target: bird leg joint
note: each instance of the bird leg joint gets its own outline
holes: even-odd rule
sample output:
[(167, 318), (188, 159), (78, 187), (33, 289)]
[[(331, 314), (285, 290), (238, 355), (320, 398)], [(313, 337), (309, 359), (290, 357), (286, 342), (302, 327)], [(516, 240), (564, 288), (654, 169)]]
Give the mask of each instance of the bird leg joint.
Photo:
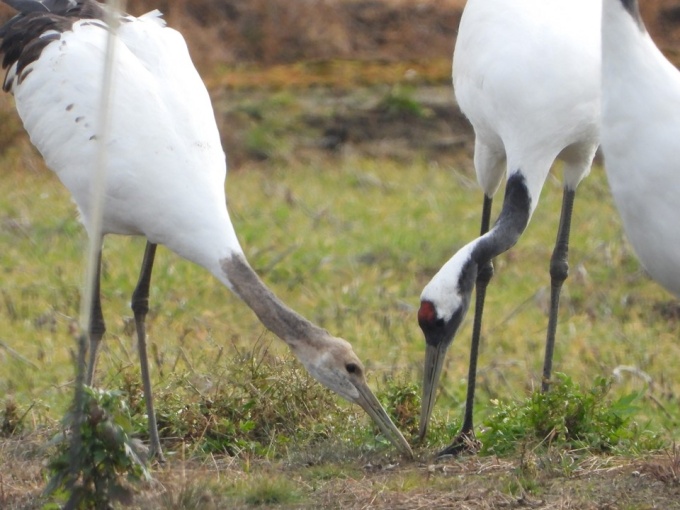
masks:
[(561, 284), (565, 281), (568, 276), (569, 272), (569, 265), (567, 259), (566, 250), (559, 254), (557, 249), (551, 258), (550, 267), (550, 275), (553, 282)]
[(136, 318), (139, 317), (145, 317), (149, 310), (149, 305), (148, 290), (145, 294), (140, 292), (135, 291), (132, 296), (131, 303), (131, 308)]

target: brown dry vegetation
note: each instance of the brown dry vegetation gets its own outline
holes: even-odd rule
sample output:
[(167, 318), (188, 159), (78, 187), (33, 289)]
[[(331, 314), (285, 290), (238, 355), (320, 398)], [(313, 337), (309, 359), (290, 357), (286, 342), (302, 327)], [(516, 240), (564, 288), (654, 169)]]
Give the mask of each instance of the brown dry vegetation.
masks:
[[(257, 62), (269, 64), (318, 59), (411, 60), (450, 58), (464, 0), (200, 0), (143, 0), (129, 3), (129, 9), (137, 15), (157, 7), (164, 12), (171, 24), (187, 35), (190, 45), (204, 66), (218, 63)], [(676, 48), (680, 40), (680, 3), (676, 0), (641, 0), (641, 8), (651, 34), (666, 49)]]
[[(541, 510), (676, 510), (680, 508), (680, 451), (646, 456), (633, 460), (629, 458), (586, 456), (557, 451), (539, 458), (528, 452), (517, 458), (509, 459), (468, 457), (435, 464), (424, 460), (403, 464), (387, 461), (382, 464), (354, 459), (351, 464), (338, 463), (332, 468), (302, 462), (298, 459), (274, 461), (223, 456), (195, 460), (174, 458), (164, 466), (154, 466), (154, 478), (135, 499), (132, 509), (216, 510), (226, 508), (285, 508), (308, 509), (323, 508), (408, 510), (426, 508), (468, 510), (515, 509), (526, 508)], [(0, 446), (0, 458), (12, 461), (13, 468), (0, 474), (0, 508), (28, 510), (36, 508), (36, 496), (45, 487), (40, 465), (37, 461), (43, 438), (4, 441)], [(284, 504), (263, 500), (246, 503), (234, 494), (250, 485), (257, 490), (276, 483), (305, 495), (301, 501)]]
[[(138, 0), (127, 2), (127, 11), (137, 15), (159, 8), (171, 25), (183, 33), (200, 68), (207, 70), (219, 65), (249, 62), (268, 65), (310, 60), (348, 59), (355, 60), (416, 61), (450, 59), (458, 24), (466, 0)], [(673, 50), (680, 44), (680, 2), (676, 0), (641, 0), (641, 9), (652, 36), (664, 49)], [(12, 11), (3, 5), (0, 10), (4, 18)]]
[(258, 62), (269, 64), (318, 59), (405, 60), (450, 56), (463, 2), (459, 0), (392, 0), (386, 1), (364, 0), (255, 0), (245, 1), (181, 0), (161, 1), (145, 0), (130, 4), (130, 10), (140, 13), (156, 7), (165, 12), (171, 24), (189, 36), (190, 45), (203, 64), (247, 62)]

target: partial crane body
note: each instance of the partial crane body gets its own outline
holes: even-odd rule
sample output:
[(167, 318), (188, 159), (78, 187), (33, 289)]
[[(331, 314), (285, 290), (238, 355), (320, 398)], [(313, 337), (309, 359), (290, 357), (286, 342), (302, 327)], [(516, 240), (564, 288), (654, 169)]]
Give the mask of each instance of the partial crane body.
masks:
[(602, 144), (606, 172), (614, 200), (622, 219), (625, 232), (642, 264), (651, 276), (676, 296), (680, 296), (680, 157), (680, 72), (664, 56), (651, 39), (641, 18), (637, 0), (603, 0), (602, 29)]
[[(464, 246), (443, 266), (422, 291), (418, 319), (426, 341), (423, 394), (420, 428), (421, 439), (426, 433), (446, 353), (468, 309), (473, 289), (476, 284), (476, 302), (468, 380), (468, 390), (463, 428), (451, 445), (439, 454), (453, 454), (474, 447), (473, 410), (477, 360), (485, 292), (493, 273), (492, 259), (512, 247), (527, 227), (551, 167), (557, 158), (563, 161), (563, 202), (556, 243), (550, 262), (551, 296), (542, 386), (547, 390), (551, 372), (560, 291), (568, 272), (568, 248), (572, 208), (577, 186), (589, 172), (599, 142), (600, 0), (468, 0), (462, 16), (453, 57), (453, 83), (458, 104), (471, 123), (475, 134), (474, 162), (477, 178), (484, 194), (480, 236)], [(504, 177), (506, 181), (503, 206), (497, 221), (490, 226), (492, 200)]]
[[(296, 357), (317, 380), (345, 398), (362, 406), (386, 435), (404, 454), (412, 455), (411, 450), (366, 383), (363, 365), (347, 341), (333, 336), (287, 307), (269, 290), (249, 266), (227, 212), (225, 191), (226, 163), (209, 95), (191, 60), (183, 36), (166, 26), (158, 10), (139, 17), (121, 14), (115, 38), (109, 136), (103, 141), (98, 131), (108, 25), (105, 6), (92, 0), (3, 0), (20, 12), (0, 29), (3, 66), (8, 69), (3, 90), (14, 94), (17, 110), (34, 145), (74, 198), (89, 234), (92, 230), (92, 182), (99, 143), (106, 143), (106, 188), (103, 205), (102, 234), (142, 236), (148, 239), (140, 277), (132, 299), (150, 431), (152, 452), (162, 458), (153, 404), (146, 350), (145, 317), (148, 310), (149, 287), (156, 247), (160, 243), (190, 261), (203, 266), (250, 307), (265, 326), (287, 343)], [(92, 384), (98, 346), (105, 331), (98, 280), (90, 328), (90, 349), (87, 382)]]

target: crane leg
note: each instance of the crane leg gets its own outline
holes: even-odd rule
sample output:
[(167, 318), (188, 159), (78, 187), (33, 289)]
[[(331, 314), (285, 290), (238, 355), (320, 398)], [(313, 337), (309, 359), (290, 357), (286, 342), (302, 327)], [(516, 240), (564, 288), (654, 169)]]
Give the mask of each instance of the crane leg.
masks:
[(147, 413), (151, 446), (150, 457), (156, 456), (161, 463), (165, 461), (161, 448), (156, 418), (154, 409), (146, 345), (145, 319), (149, 309), (149, 293), (151, 276), (157, 244), (147, 242), (139, 278), (137, 285), (132, 295), (131, 306), (134, 316), (136, 329), (141, 372)]
[(551, 294), (549, 316), (543, 372), (542, 385), (542, 392), (549, 390), (557, 322), (561, 288), (568, 275), (568, 252), (571, 221), (575, 191), (565, 187), (563, 193), (562, 208), (557, 237), (550, 264), (551, 286)]
[[(485, 297), (487, 287), (494, 273), (492, 260), (489, 260), (478, 268), (475, 291), (475, 313), (473, 322), (466, 401), (463, 424), (460, 431), (449, 446), (440, 452), (437, 456), (452, 455), (458, 455), (464, 452), (469, 452), (473, 453), (479, 450), (479, 443), (475, 438), (473, 420), (474, 398), (476, 386), (476, 378), (477, 364), (481, 334), (481, 328)], [(484, 196), (480, 235), (484, 235), (489, 230), (492, 205), (492, 197)]]
[(106, 330), (101, 304), (100, 288), (101, 270), (101, 250), (98, 256), (98, 261), (97, 272), (95, 280), (95, 286), (89, 326), (89, 359), (85, 384), (91, 387), (93, 382), (97, 353), (102, 338)]

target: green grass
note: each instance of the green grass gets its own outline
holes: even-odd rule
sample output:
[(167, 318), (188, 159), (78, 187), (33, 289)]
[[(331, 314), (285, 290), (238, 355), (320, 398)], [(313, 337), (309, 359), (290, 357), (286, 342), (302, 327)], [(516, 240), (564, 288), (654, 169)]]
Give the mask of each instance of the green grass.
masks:
[[(313, 150), (298, 158), (293, 143), (270, 144), (268, 137), (282, 129), (284, 117), (301, 106), (294, 95), (273, 96), (261, 140), (253, 134), (251, 150), (267, 152), (264, 162), (246, 162), (230, 170), (227, 180), (228, 207), (239, 238), (252, 265), (282, 300), (310, 319), (350, 341), (368, 369), (369, 380), (410, 440), (415, 435), (424, 342), (415, 317), (421, 291), (428, 280), (456, 250), (478, 234), (481, 200), (468, 159), (444, 163), (415, 154), (411, 159), (372, 158), (348, 151), (332, 155)], [(371, 501), (377, 494), (389, 505), (391, 493), (411, 493), (425, 475), (411, 472), (383, 481), (382, 490), (367, 485), (364, 472), (394, 453), (360, 411), (320, 388), (289, 355), (286, 346), (263, 328), (249, 309), (202, 269), (161, 248), (154, 268), (148, 322), (153, 384), (171, 464), (184, 455), (201, 461), (202, 478), (168, 487), (167, 508), (201, 508), (202, 501), (246, 506), (301, 505), (319, 489), (318, 501), (333, 501), (339, 479)], [(72, 396), (73, 363), (86, 238), (67, 193), (23, 137), (11, 136), (13, 144), (0, 155), (0, 396), (0, 420), (4, 436), (56, 430)], [(587, 393), (599, 377), (609, 377), (617, 367), (622, 377), (608, 389), (607, 402), (628, 408), (627, 396), (639, 391), (631, 425), (667, 445), (679, 439), (678, 318), (671, 313), (677, 302), (644, 274), (624, 237), (608, 191), (603, 169), (597, 165), (577, 193), (570, 254), (571, 273), (563, 291), (554, 367), (576, 385), (566, 397)], [(478, 381), (476, 424), (484, 427), (501, 409), (525, 417), (533, 390), (540, 386), (549, 289), (548, 266), (560, 208), (561, 187), (558, 173), (547, 180), (538, 208), (518, 245), (495, 261), (496, 273), (488, 291)], [(144, 431), (130, 299), (144, 248), (143, 240), (113, 237), (105, 241), (102, 289), (107, 333), (98, 364), (98, 384), (127, 392), (139, 429)], [(471, 313), (450, 349), (429, 437), (417, 452), (423, 459), (448, 443), (460, 424), (464, 402)], [(531, 441), (520, 440), (521, 462), (497, 481), (507, 494), (548, 490), (546, 470), (567, 476), (585, 461), (561, 450), (540, 455)], [(225, 453), (235, 457), (239, 471), (230, 471), (228, 488), (216, 483), (221, 471), (209, 464)], [(272, 461), (312, 468), (268, 476), (260, 464)], [(630, 456), (659, 442), (639, 440), (622, 451)], [(450, 487), (451, 479), (433, 477), (430, 487)], [(267, 397), (255, 405), (260, 388), (266, 388)], [(259, 107), (246, 101), (244, 112)]]
[[(230, 172), (227, 184), (229, 207), (240, 239), (253, 266), (283, 300), (312, 320), (351, 341), (366, 364), (374, 385), (391, 375), (419, 382), (423, 343), (414, 317), (421, 288), (441, 264), (478, 230), (479, 193), (459, 170), (416, 159), (412, 164), (347, 157), (288, 167), (255, 166)], [(16, 156), (3, 166), (0, 240), (3, 281), (0, 327), (3, 342), (23, 358), (0, 349), (0, 393), (11, 395), (21, 408), (35, 403), (32, 420), (58, 419), (70, 394), (74, 325), (77, 317), (85, 238), (68, 195), (50, 172), (23, 170)], [(655, 310), (672, 298), (644, 275), (625, 241), (609, 198), (602, 169), (596, 167), (577, 195), (571, 254), (571, 276), (565, 285), (554, 368), (585, 384), (621, 365), (638, 367), (654, 381), (643, 407), (655, 426), (672, 431), (679, 414), (666, 396), (679, 394), (674, 368), (680, 360), (677, 320), (666, 319)], [(518, 399), (539, 383), (546, 323), (547, 268), (559, 207), (560, 185), (551, 177), (528, 230), (514, 249), (496, 261), (496, 275), (489, 291), (480, 368), (478, 411), (484, 416), (490, 399)], [(161, 248), (153, 280), (149, 332), (157, 387), (171, 373), (212, 371), (212, 362), (233, 344), (247, 349), (261, 338), (273, 338), (246, 307), (202, 270)], [(105, 314), (109, 331), (98, 367), (102, 378), (136, 362), (128, 305), (143, 250), (143, 240), (112, 237), (105, 242), (103, 288)], [(457, 417), (461, 411), (470, 324), (467, 320), (450, 350), (443, 386), (452, 399), (441, 398), (436, 411), (446, 417)], [(646, 387), (642, 380), (627, 372), (613, 390), (614, 396)], [(26, 149), (20, 156), (40, 168), (39, 158)], [(285, 353), (285, 346), (274, 340), (272, 350)]]

